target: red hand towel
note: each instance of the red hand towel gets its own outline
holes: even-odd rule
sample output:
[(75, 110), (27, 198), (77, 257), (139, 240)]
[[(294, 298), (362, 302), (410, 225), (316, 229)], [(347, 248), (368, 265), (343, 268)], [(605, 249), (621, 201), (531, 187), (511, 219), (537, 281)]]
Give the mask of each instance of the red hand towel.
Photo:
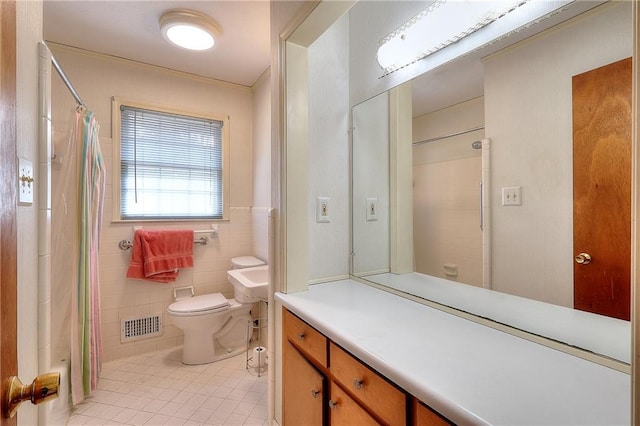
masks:
[(127, 278), (136, 278), (165, 283), (175, 281), (179, 269), (193, 266), (193, 252), (194, 238), (192, 230), (135, 230), (131, 261), (127, 274)]

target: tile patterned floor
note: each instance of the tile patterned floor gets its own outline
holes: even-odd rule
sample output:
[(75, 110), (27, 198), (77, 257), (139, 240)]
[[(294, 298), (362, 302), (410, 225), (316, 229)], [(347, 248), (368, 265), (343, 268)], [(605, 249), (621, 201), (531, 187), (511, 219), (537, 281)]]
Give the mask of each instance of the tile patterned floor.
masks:
[(81, 404), (75, 407), (68, 421), (69, 425), (267, 425), (267, 374), (263, 371), (260, 378), (254, 369), (245, 369), (245, 354), (210, 364), (187, 367), (180, 362), (181, 348), (112, 361), (104, 364), (97, 390)]

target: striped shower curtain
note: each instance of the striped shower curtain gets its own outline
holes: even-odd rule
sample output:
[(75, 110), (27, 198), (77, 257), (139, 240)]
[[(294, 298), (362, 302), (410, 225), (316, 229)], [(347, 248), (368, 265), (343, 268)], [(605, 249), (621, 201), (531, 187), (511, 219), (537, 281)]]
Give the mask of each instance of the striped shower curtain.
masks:
[(98, 256), (105, 187), (105, 167), (99, 143), (99, 126), (93, 113), (82, 109), (77, 110), (73, 141), (79, 148), (79, 163), (80, 169), (78, 191), (78, 263), (76, 288), (72, 290), (71, 343), (71, 390), (73, 403), (78, 404), (96, 388), (101, 365), (100, 304), (98, 266)]

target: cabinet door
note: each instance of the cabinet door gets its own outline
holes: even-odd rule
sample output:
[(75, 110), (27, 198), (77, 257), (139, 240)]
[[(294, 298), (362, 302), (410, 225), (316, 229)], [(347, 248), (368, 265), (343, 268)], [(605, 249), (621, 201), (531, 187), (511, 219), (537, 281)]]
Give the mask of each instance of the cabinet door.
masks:
[(437, 413), (414, 398), (413, 400), (414, 412), (414, 419), (413, 426), (449, 426), (453, 424)]
[(357, 426), (380, 425), (377, 421), (362, 408), (356, 401), (351, 398), (335, 383), (331, 381), (330, 388), (330, 398), (328, 403), (329, 409), (329, 419), (331, 426)]
[(323, 416), (325, 385), (326, 378), (320, 373), (286, 340), (283, 345), (283, 426), (323, 426)]

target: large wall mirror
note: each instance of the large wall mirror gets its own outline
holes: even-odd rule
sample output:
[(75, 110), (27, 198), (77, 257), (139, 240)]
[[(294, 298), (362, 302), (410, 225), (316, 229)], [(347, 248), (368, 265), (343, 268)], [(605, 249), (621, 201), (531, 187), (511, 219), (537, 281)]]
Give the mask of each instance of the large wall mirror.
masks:
[[(480, 49), (373, 96), (353, 106), (353, 250), (352, 275), (406, 293), (596, 353), (623, 363), (630, 363), (630, 332), (629, 315), (631, 218), (623, 213), (631, 208), (631, 90), (632, 2), (592, 2), (590, 9), (561, 19), (556, 13), (554, 24), (504, 47)], [(622, 262), (594, 280), (601, 286), (586, 303), (578, 293), (584, 271), (604, 263), (601, 247), (606, 245)], [(621, 202), (599, 199), (586, 208), (579, 187), (585, 180), (618, 193)], [(398, 175), (412, 174), (411, 203), (398, 196)], [(602, 300), (622, 298), (627, 310), (611, 312), (599, 306)], [(413, 253), (409, 268), (394, 261), (395, 252)], [(411, 163), (401, 164), (396, 152), (410, 144)], [(586, 154), (579, 145), (582, 136), (598, 140)], [(400, 134), (398, 118), (411, 126), (410, 140)], [(604, 239), (597, 244), (593, 229), (604, 224)], [(412, 221), (393, 222), (410, 208)], [(585, 118), (584, 113), (603, 107), (614, 108)], [(612, 229), (617, 223), (623, 225), (619, 235)], [(585, 238), (596, 247), (583, 247)], [(601, 83), (610, 77), (622, 80)], [(582, 230), (573, 226), (583, 221)], [(622, 87), (620, 94), (611, 88)]]

